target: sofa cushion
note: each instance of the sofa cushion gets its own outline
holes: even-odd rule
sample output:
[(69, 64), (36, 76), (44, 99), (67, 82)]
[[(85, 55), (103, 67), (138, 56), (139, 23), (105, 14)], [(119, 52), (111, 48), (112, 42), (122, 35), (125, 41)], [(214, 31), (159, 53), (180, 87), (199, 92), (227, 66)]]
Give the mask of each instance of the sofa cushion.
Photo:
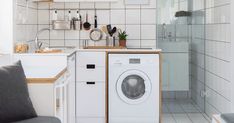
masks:
[(23, 120), (36, 117), (37, 115), (34, 109), (31, 101), (29, 96), (27, 84), (25, 74), (20, 61), (18, 61), (18, 62), (12, 65), (0, 67), (0, 123), (5, 123)]
[(26, 120), (15, 122), (12, 123), (61, 123), (59, 119), (54, 117), (50, 117), (40, 116), (38, 117)]
[(234, 113), (229, 113), (227, 114), (221, 114), (221, 118), (227, 122), (228, 123), (234, 123)]

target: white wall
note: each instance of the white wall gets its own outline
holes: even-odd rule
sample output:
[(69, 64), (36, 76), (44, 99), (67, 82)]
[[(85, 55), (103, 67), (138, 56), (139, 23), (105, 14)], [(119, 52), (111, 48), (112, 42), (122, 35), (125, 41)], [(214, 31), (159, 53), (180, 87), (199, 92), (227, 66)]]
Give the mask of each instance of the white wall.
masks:
[(2, 0), (0, 6), (0, 18), (1, 16), (0, 23), (0, 53), (13, 53), (13, 39), (14, 41), (13, 34), (13, 23), (14, 25), (13, 12), (14, 0)]
[[(231, 9), (230, 2), (233, 0), (193, 0), (193, 12), (200, 12), (197, 17), (193, 15), (193, 21), (198, 23), (193, 23), (192, 30), (193, 31), (192, 36), (193, 37), (192, 44), (192, 56), (193, 68), (192, 75), (196, 78), (192, 82), (192, 87), (194, 92), (192, 96), (196, 102), (201, 104), (200, 106), (204, 106), (202, 104), (205, 100), (205, 111), (210, 117), (214, 114), (221, 113), (227, 113), (232, 112), (231, 108), (234, 103), (234, 100), (232, 100), (232, 94), (233, 86), (232, 71), (231, 67), (233, 64), (233, 59), (231, 59), (231, 54), (233, 47), (232, 48), (233, 41), (231, 37), (231, 22), (230, 18), (232, 14), (231, 13)], [(200, 97), (200, 91), (205, 89), (207, 93), (206, 99)]]
[[(232, 81), (232, 85), (230, 86), (234, 87), (234, 75), (233, 77), (234, 71), (234, 44), (233, 39), (234, 41), (234, 34), (233, 36), (234, 32), (234, 1), (232, 0), (230, 2), (231, 16), (230, 21), (231, 19), (230, 23), (231, 21), (231, 35), (232, 33), (231, 38), (232, 42), (231, 43), (231, 66), (232, 64), (231, 69), (232, 67), (231, 71), (232, 70), (231, 72), (232, 78), (231, 77)], [(232, 101), (233, 102), (234, 102), (234, 89), (231, 89), (233, 90), (229, 93), (232, 93), (232, 99), (231, 97)], [(234, 103), (233, 103), (232, 104), (232, 112), (234, 112)]]
[(30, 48), (30, 50), (29, 52), (34, 50), (35, 46), (33, 41), (32, 40), (34, 39), (37, 32), (37, 27), (38, 29), (37, 22), (37, 3), (29, 1), (27, 4), (26, 0), (16, 0), (15, 4), (14, 2), (15, 7), (14, 12), (15, 12), (14, 21), (15, 23), (14, 28), (15, 26), (14, 31), (15, 35), (14, 36), (14, 43), (25, 43), (29, 44)]
[[(64, 20), (68, 13), (69, 9), (71, 9), (72, 16), (76, 16), (76, 9), (81, 9), (80, 12), (82, 15), (84, 22), (85, 20), (85, 15), (87, 11), (89, 15), (89, 22), (94, 23), (94, 10), (96, 7), (97, 11), (98, 21), (99, 27), (109, 24), (113, 24), (112, 25), (127, 31), (129, 35), (127, 42), (128, 47), (135, 48), (156, 48), (156, 0), (149, 0), (149, 5), (125, 5), (123, 0), (118, 0), (118, 2), (108, 3), (110, 2), (104, 3), (55, 3), (38, 3), (38, 23), (39, 29), (44, 28), (51, 26), (52, 14), (50, 14), (54, 12), (54, 9), (58, 9), (58, 19)], [(50, 32), (46, 31), (39, 37), (41, 41), (46, 42), (50, 46), (73, 46), (82, 47), (82, 41), (86, 39), (90, 40), (89, 35), (89, 31), (75, 31), (71, 30), (65, 31), (57, 31), (51, 30)], [(105, 36), (103, 36), (103, 40), (96, 42), (90, 41), (89, 45), (105, 45)]]

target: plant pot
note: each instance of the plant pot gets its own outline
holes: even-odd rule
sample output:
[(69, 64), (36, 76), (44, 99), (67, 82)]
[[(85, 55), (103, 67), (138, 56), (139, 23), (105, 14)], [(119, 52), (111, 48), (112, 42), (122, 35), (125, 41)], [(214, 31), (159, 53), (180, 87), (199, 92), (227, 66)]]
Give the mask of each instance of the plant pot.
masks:
[(119, 46), (122, 47), (126, 47), (126, 40), (119, 40)]

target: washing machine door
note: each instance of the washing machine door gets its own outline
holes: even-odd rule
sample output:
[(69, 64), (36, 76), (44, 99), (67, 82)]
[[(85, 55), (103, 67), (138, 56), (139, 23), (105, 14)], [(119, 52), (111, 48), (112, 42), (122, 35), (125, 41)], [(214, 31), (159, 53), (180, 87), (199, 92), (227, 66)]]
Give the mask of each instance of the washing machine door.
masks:
[(150, 80), (146, 74), (138, 70), (129, 70), (120, 75), (120, 76), (116, 85), (116, 89), (118, 94), (122, 101), (129, 104), (138, 104), (143, 102), (147, 100), (147, 99), (150, 95), (151, 89), (151, 84)]

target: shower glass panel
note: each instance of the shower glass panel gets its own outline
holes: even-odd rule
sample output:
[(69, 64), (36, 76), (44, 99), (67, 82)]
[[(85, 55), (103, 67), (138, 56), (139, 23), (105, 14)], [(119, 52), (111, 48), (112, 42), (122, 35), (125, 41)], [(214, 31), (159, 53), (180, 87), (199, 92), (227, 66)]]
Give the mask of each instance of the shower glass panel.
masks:
[[(198, 71), (194, 66), (192, 61), (197, 60), (196, 57), (198, 56), (194, 56), (192, 46), (196, 46), (197, 44), (193, 45), (196, 41), (195, 42), (196, 37), (191, 36), (192, 33), (200, 33), (204, 35), (204, 27), (203, 32), (200, 30), (194, 29), (192, 24), (194, 21), (192, 7), (192, 0), (157, 0), (157, 47), (162, 49), (163, 65), (162, 89), (163, 91), (163, 109), (164, 113), (167, 112), (174, 113), (195, 112), (199, 112), (204, 109), (204, 100), (198, 100), (198, 98), (202, 98), (201, 96), (204, 91), (204, 87), (197, 84), (197, 82), (191, 83), (198, 80), (194, 80), (197, 74), (204, 74), (204, 71)], [(204, 43), (203, 45), (200, 41), (199, 46), (204, 48)]]

